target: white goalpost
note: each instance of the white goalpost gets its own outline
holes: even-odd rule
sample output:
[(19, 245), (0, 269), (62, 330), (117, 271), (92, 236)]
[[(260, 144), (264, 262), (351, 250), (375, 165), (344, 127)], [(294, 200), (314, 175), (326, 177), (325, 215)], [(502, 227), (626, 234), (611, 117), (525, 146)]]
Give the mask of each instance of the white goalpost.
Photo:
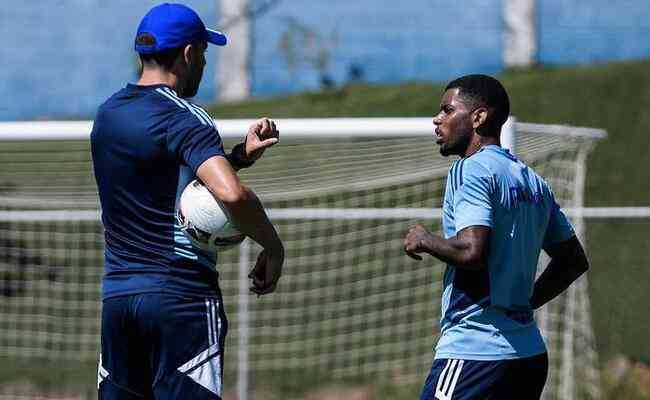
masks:
[[(403, 256), (400, 244), (406, 227), (417, 220), (439, 231), (446, 172), (452, 160), (440, 156), (433, 140), (433, 127), (430, 118), (328, 118), (320, 119), (279, 119), (282, 143), (267, 152), (255, 168), (241, 172), (242, 179), (262, 198), (286, 245), (287, 258), (283, 278), (276, 294), (260, 298), (249, 297), (246, 277), (257, 246), (246, 240), (240, 248), (221, 254), (218, 268), (230, 323), (226, 355), (227, 386), (242, 400), (261, 387), (273, 391), (273, 381), (302, 378), (305, 382), (380, 381), (396, 384), (421, 382), (430, 367), (438, 326), (443, 265), (436, 262), (416, 263)], [(97, 359), (99, 339), (99, 283), (102, 272), (103, 240), (99, 208), (91, 166), (88, 137), (93, 122), (87, 121), (63, 122), (0, 122), (0, 357), (11, 359), (43, 359), (70, 362)], [(598, 129), (524, 123), (511, 119), (504, 130), (503, 144), (547, 179), (581, 235), (585, 218), (633, 218), (650, 216), (650, 208), (584, 208), (586, 158), (597, 140), (605, 137), (605, 132)], [(580, 393), (600, 398), (598, 368), (587, 293), (586, 276), (536, 315), (550, 351), (550, 372), (544, 399), (573, 399)], [(249, 120), (217, 120), (217, 126), (228, 147), (244, 136)], [(0, 399), (13, 399), (21, 396), (4, 392), (0, 385)]]

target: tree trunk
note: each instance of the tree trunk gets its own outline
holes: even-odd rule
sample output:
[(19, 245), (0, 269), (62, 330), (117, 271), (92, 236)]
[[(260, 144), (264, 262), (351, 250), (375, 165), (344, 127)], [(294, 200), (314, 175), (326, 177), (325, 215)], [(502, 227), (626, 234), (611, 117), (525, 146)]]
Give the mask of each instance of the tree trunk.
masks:
[(525, 67), (535, 65), (537, 61), (537, 35), (536, 12), (536, 0), (503, 0), (503, 11), (505, 27), (504, 36), (504, 48), (503, 59), (505, 67)]
[[(251, 75), (250, 62), (252, 46), (252, 24), (248, 14), (249, 0), (218, 0), (220, 12), (220, 26), (225, 26), (225, 32), (228, 38), (227, 45), (218, 49), (217, 57), (216, 82), (219, 101), (239, 101), (249, 97), (251, 89)], [(235, 21), (226, 26), (229, 21)]]

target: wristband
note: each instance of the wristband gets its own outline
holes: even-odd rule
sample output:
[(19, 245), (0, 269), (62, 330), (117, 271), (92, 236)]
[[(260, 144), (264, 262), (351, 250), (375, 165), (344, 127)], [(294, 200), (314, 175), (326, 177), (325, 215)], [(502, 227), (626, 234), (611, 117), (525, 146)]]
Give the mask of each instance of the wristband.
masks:
[(238, 144), (234, 146), (231, 153), (228, 158), (231, 164), (235, 167), (240, 169), (249, 167), (254, 164), (255, 160), (250, 160), (246, 158), (245, 151), (245, 142)]

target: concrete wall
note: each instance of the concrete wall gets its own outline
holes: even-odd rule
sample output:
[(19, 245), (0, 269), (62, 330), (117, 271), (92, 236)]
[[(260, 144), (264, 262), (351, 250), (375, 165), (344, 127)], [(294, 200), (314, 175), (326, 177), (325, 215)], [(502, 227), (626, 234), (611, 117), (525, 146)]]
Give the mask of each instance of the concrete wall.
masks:
[(455, 2), (424, 0), (412, 0), (400, 2), (384, 0), (331, 0), (327, 1), (294, 0), (281, 2), (277, 8), (255, 23), (256, 39), (253, 63), (253, 94), (275, 93), (319, 88), (319, 75), (317, 69), (305, 62), (292, 74), (279, 47), (280, 36), (288, 30), (288, 19), (294, 17), (324, 37), (334, 36), (336, 40), (331, 46), (331, 62), (328, 70), (336, 82), (347, 81), (348, 69), (354, 63), (364, 72), (365, 81), (390, 83), (414, 80), (442, 80), (468, 71), (498, 72), (501, 68), (501, 13), (499, 0), (467, 0)]
[[(136, 80), (137, 60), (133, 47), (134, 36), (142, 16), (159, 1), (147, 0), (27, 0), (19, 1), (1, 0), (0, 5), (0, 120), (15, 119), (61, 118), (90, 117), (102, 101), (129, 81)], [(199, 12), (207, 24), (216, 25), (216, 1), (189, 0), (184, 2)], [(207, 99), (214, 97), (214, 85), (206, 85), (199, 96)], [(208, 79), (214, 74), (214, 61), (206, 72)], [(216, 50), (212, 49), (211, 53), (214, 58)]]
[[(329, 54), (326, 72), (336, 85), (348, 81), (350, 67), (355, 65), (365, 81), (377, 83), (392, 83), (415, 80), (436, 81), (471, 72), (496, 73), (503, 69), (503, 31), (502, 0), (465, 0), (454, 2), (435, 0), (411, 0), (399, 2), (384, 0), (283, 0), (253, 23), (252, 95), (267, 95), (319, 88), (321, 75), (313, 64), (302, 60), (291, 69), (281, 45), (282, 35), (290, 29), (292, 20), (318, 37), (313, 48), (326, 48)], [(133, 37), (139, 21), (146, 11), (159, 1), (145, 0), (24, 0), (20, 2), (0, 1), (0, 120), (51, 118), (90, 118), (102, 100), (136, 77), (136, 56), (132, 49)], [(537, 9), (539, 62), (547, 64), (573, 64), (650, 57), (650, 2), (646, 0), (538, 0)], [(206, 103), (216, 99), (215, 68), (218, 49), (212, 47), (208, 53), (208, 67), (197, 100)], [(200, 13), (207, 25), (215, 27), (218, 20), (218, 0), (184, 0)]]
[(650, 58), (650, 0), (538, 0), (539, 48), (539, 61), (544, 64), (560, 64), (564, 65), (644, 58)]

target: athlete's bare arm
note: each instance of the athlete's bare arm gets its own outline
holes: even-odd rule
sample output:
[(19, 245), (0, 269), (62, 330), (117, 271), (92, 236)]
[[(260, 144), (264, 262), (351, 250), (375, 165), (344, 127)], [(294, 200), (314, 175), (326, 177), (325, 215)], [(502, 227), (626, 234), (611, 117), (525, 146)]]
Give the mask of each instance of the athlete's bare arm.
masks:
[(254, 123), (250, 126), (246, 136), (245, 141), (235, 146), (232, 152), (225, 157), (215, 156), (205, 161), (197, 171), (197, 175), (215, 197), (221, 201), (228, 210), (235, 224), (239, 230), (260, 244), (264, 249), (259, 255), (255, 266), (249, 275), (253, 283), (251, 290), (259, 295), (270, 293), (274, 291), (281, 274), (282, 266), (284, 259), (284, 248), (261, 203), (253, 191), (243, 185), (239, 179), (235, 171), (252, 165), (256, 160), (260, 158), (266, 149), (278, 143), (279, 139), (279, 132), (274, 121), (264, 117)]
[(565, 290), (581, 275), (589, 269), (589, 263), (582, 246), (576, 236), (574, 236), (568, 240), (543, 248), (551, 258), (551, 260), (544, 271), (540, 276), (535, 283), (533, 294), (530, 301), (532, 307), (536, 309), (547, 303)]
[(426, 253), (454, 266), (458, 268), (473, 270), (478, 270), (487, 268), (487, 263), (490, 233), (491, 231), (489, 227), (481, 226), (471, 226), (462, 230), (453, 238), (445, 239), (437, 235), (431, 234), (422, 224), (417, 224), (409, 229), (404, 241), (404, 251), (410, 257), (417, 260), (423, 259), (418, 253)]
[(221, 156), (213, 156), (201, 164), (197, 171), (197, 176), (211, 192), (213, 196), (221, 201), (227, 209), (237, 228), (243, 233), (265, 248), (258, 258), (257, 263), (252, 272), (253, 284), (252, 291), (258, 294), (266, 294), (274, 291), (281, 274), (284, 257), (284, 247), (275, 229), (271, 223), (260, 201), (253, 191), (242, 184), (228, 160)]

